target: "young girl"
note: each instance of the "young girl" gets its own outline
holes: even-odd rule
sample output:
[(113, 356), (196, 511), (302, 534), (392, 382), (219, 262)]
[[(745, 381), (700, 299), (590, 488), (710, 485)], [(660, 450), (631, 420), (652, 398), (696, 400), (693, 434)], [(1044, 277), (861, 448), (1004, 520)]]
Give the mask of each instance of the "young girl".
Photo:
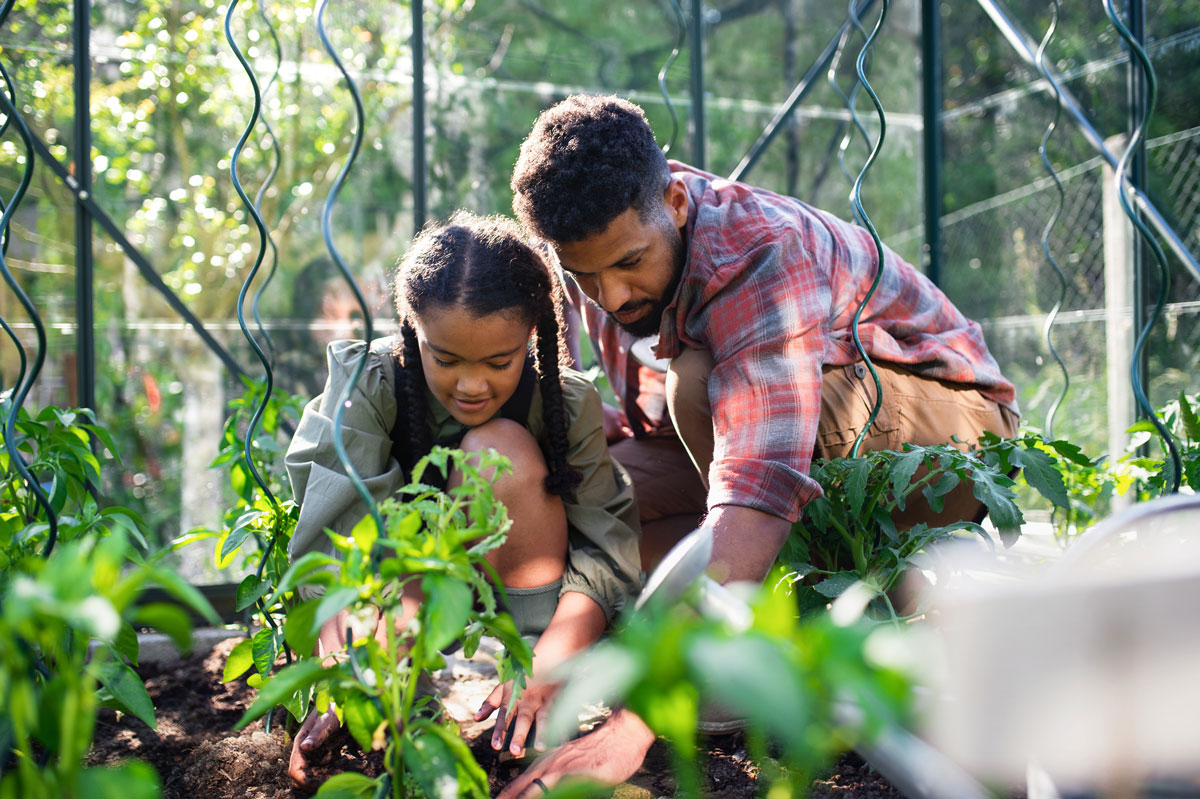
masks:
[[(399, 264), (394, 287), (401, 334), (374, 342), (338, 341), (328, 347), (329, 378), (324, 392), (307, 405), (285, 460), (301, 513), (289, 549), (292, 559), (315, 549), (330, 551), (326, 528), (345, 535), (367, 512), (342, 469), (333, 447), (333, 407), (360, 358), (368, 359), (342, 419), (344, 449), (375, 498), (384, 499), (406, 484), (410, 467), (436, 443), (478, 453), (491, 447), (512, 460), (513, 471), (493, 483), (495, 498), (504, 503), (513, 522), (505, 544), (487, 555), (506, 588), (509, 609), (521, 633), (536, 636), (534, 670), (516, 708), (504, 718), (512, 685), (498, 685), (475, 716), (480, 721), (499, 709), (491, 745), (499, 750), (511, 725), (511, 752), (521, 754), (532, 722), (540, 719), (556, 687), (544, 678), (552, 667), (595, 641), (640, 586), (637, 512), (629, 480), (608, 455), (599, 396), (583, 376), (559, 365), (564, 355), (558, 281), (509, 220), (458, 213), (445, 226), (423, 230)], [(309, 715), (295, 738), (289, 772), (298, 785), (306, 784), (306, 757), (322, 744), (338, 723), (332, 712)], [(345, 644), (343, 613), (322, 627), (317, 655), (341, 652)], [(419, 597), (404, 596), (406, 617), (415, 612)], [(452, 472), (449, 487), (460, 478)]]

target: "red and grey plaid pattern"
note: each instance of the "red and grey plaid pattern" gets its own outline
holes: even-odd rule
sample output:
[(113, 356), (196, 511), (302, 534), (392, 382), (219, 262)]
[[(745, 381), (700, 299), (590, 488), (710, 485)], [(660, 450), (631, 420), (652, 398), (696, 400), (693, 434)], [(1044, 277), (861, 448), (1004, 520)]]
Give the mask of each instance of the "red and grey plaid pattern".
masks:
[[(688, 255), (678, 292), (664, 315), (656, 354), (673, 358), (685, 347), (708, 348), (716, 364), (709, 387), (714, 419), (715, 451), (709, 474), (709, 508), (727, 504), (752, 507), (792, 521), (821, 489), (808, 476), (820, 409), (822, 366), (851, 364), (859, 359), (850, 334), (854, 312), (875, 278), (877, 251), (867, 231), (795, 199), (711, 175), (672, 160), (672, 173), (685, 182), (689, 193)], [(988, 351), (979, 325), (965, 318), (938, 288), (886, 247), (883, 279), (860, 319), (859, 336), (872, 359), (897, 364), (925, 377), (974, 385), (985, 395), (1015, 411), (1015, 392)], [(613, 388), (639, 432), (669, 428), (660, 379), (648, 381), (629, 354), (630, 337), (571, 285), (568, 293), (579, 308)]]

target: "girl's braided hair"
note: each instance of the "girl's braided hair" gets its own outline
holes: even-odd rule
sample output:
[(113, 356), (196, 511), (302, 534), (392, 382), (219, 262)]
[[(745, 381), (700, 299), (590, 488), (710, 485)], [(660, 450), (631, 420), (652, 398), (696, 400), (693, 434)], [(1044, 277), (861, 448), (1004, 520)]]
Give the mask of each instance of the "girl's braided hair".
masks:
[(425, 227), (400, 260), (395, 275), (394, 292), (401, 333), (396, 352), (401, 364), (398, 394), (406, 399), (410, 458), (417, 460), (433, 446), (426, 424), (425, 382), (418, 346), (415, 321), (429, 308), (458, 307), (477, 317), (498, 313), (514, 314), (537, 331), (533, 354), (543, 403), (543, 412), (550, 443), (546, 489), (550, 494), (564, 495), (577, 486), (582, 476), (567, 464), (569, 445), (560, 369), (569, 359), (563, 339), (561, 286), (540, 254), (526, 242), (514, 222), (499, 216), (482, 217), (459, 211), (445, 225)]

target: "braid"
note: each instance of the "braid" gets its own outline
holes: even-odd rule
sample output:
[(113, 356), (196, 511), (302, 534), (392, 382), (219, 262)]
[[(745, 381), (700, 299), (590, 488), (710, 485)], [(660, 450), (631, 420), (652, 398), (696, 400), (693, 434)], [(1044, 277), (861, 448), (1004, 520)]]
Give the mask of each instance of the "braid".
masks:
[(426, 411), (425, 382), (415, 329), (407, 319), (401, 322), (400, 360), (402, 368), (403, 390), (407, 408), (407, 430), (409, 441), (409, 457), (412, 462), (402, 465), (410, 472), (417, 459), (429, 451), (431, 445), (425, 420)]
[(395, 301), (401, 324), (400, 352), (412, 453), (427, 453), (431, 444), (425, 422), (425, 377), (421, 368), (416, 325), (428, 309), (459, 307), (478, 317), (496, 313), (512, 313), (536, 330), (535, 365), (537, 369), (550, 448), (546, 491), (559, 496), (573, 490), (583, 477), (568, 465), (569, 442), (567, 417), (561, 381), (561, 365), (570, 362), (562, 338), (561, 287), (544, 258), (525, 241), (517, 225), (500, 217), (477, 217), (461, 211), (445, 225), (425, 228), (400, 261), (395, 278)]
[(550, 279), (550, 290), (543, 295), (537, 326), (536, 363), (540, 377), (539, 381), (543, 403), (543, 412), (551, 449), (545, 486), (550, 495), (563, 495), (573, 490), (582, 481), (582, 475), (576, 470), (570, 468), (567, 459), (569, 448), (568, 429), (560, 368), (564, 356), (561, 335), (560, 305), (554, 296), (558, 281)]

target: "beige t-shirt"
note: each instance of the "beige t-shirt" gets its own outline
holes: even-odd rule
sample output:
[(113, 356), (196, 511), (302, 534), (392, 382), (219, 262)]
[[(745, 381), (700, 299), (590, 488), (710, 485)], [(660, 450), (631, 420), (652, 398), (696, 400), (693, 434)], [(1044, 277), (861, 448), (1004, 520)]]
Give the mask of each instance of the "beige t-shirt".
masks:
[[(324, 392), (307, 404), (284, 460), (301, 513), (288, 550), (293, 560), (310, 551), (332, 551), (326, 528), (345, 536), (368, 513), (364, 503), (343, 470), (333, 445), (333, 406), (365, 352), (367, 360), (342, 419), (343, 448), (374, 499), (384, 500), (408, 482), (392, 453), (391, 430), (398, 416), (392, 364), (393, 337), (375, 340), (368, 349), (363, 341), (342, 340), (331, 343), (327, 351), (329, 375)], [(568, 560), (560, 593), (575, 591), (588, 595), (601, 606), (609, 623), (641, 589), (639, 545), (640, 529), (632, 484), (622, 468), (610, 457), (603, 430), (600, 398), (591, 384), (574, 370), (562, 370), (562, 386), (568, 425), (568, 465), (582, 474), (582, 482), (563, 498), (568, 524)], [(466, 429), (426, 390), (427, 419), (434, 441), (443, 439)], [(526, 426), (545, 451), (549, 446), (539, 391), (534, 391)]]

